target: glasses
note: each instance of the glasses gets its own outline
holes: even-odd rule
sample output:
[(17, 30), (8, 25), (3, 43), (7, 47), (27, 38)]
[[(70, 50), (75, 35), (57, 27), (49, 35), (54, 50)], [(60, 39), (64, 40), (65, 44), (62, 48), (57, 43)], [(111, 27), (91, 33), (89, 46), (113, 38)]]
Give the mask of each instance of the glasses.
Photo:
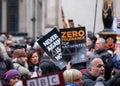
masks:
[(17, 79), (20, 80), (22, 78), (19, 76), (13, 76), (12, 78), (13, 80)]

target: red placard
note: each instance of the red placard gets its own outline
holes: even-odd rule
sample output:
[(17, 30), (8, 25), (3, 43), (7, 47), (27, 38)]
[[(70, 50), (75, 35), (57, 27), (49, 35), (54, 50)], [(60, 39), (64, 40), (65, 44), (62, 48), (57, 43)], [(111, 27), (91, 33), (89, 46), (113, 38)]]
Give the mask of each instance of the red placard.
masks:
[(64, 86), (65, 85), (63, 76), (62, 72), (59, 73), (51, 74), (39, 77), (27, 79), (28, 80), (23, 80), (23, 86)]

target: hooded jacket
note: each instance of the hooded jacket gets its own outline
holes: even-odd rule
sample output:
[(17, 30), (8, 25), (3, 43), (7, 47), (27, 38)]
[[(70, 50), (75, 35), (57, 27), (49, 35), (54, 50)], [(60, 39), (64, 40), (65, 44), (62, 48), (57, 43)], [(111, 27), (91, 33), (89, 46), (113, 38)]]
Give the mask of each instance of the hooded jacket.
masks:
[(18, 61), (16, 60), (18, 59), (14, 59), (13, 61), (13, 65), (15, 69), (19, 71), (21, 73), (22, 79), (26, 79), (31, 77), (31, 74), (27, 67), (25, 66), (25, 62), (24, 64)]

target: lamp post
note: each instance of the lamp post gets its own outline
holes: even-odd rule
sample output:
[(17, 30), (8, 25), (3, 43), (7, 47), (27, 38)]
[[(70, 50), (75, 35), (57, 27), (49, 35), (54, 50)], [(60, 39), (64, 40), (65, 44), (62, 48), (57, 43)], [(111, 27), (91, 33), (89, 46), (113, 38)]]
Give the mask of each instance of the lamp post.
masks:
[(96, 24), (96, 20), (97, 12), (97, 8), (98, 0), (96, 0), (95, 10), (94, 23), (93, 32), (93, 36), (95, 34)]
[(34, 27), (32, 27), (33, 33), (33, 38), (36, 39), (36, 26), (35, 25), (36, 21), (35, 14), (36, 10), (35, 12), (36, 8), (35, 10), (35, 1), (37, 0), (33, 0), (33, 16), (31, 20), (33, 24), (32, 26)]

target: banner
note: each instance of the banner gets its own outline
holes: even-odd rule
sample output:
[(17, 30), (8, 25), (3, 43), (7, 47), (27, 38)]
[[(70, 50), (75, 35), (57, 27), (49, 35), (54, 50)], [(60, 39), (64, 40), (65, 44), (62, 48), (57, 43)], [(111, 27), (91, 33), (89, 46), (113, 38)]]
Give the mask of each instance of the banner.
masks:
[(38, 40), (38, 43), (41, 47), (51, 58), (57, 66), (61, 69), (62, 69), (67, 65), (67, 61), (66, 63), (62, 57), (62, 55), (60, 43), (60, 34), (55, 27), (54, 29), (47, 34), (45, 36)]
[(76, 28), (64, 29), (60, 29), (61, 44), (62, 56), (67, 62), (70, 61), (72, 62), (72, 64), (80, 63), (86, 61), (86, 34), (85, 27), (80, 27), (82, 28)]
[(67, 28), (67, 24), (64, 13), (63, 8), (61, 6), (61, 10), (62, 18), (63, 28)]
[(120, 34), (120, 17), (115, 17), (113, 21), (112, 29), (118, 34)]
[(23, 82), (23, 86), (65, 86), (63, 75), (62, 73), (55, 73), (57, 74), (52, 74), (39, 77), (29, 79), (21, 81)]

